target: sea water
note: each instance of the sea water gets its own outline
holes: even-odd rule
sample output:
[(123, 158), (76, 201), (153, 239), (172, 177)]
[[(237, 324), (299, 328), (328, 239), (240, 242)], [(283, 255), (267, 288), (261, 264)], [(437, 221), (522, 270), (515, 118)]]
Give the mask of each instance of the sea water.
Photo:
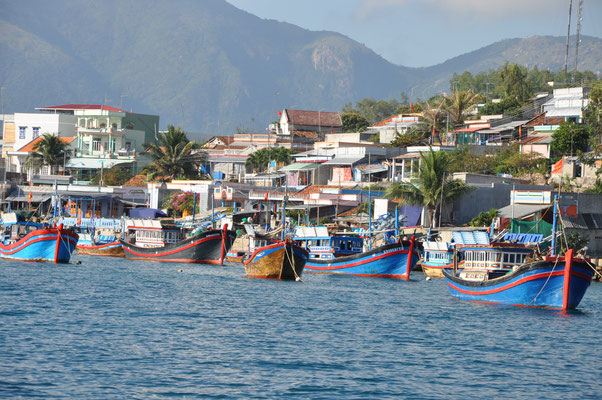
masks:
[(531, 399), (602, 398), (602, 285), (593, 282), (577, 311), (568, 313), (466, 302), (451, 297), (443, 280), (426, 281), (420, 272), (413, 272), (411, 281), (304, 273), (302, 283), (247, 279), (241, 265), (213, 266), (129, 261), (122, 259), (76, 256), (81, 264), (58, 265), (0, 260), (0, 398), (81, 398), (103, 399), (194, 398), (379, 399), (498, 398)]

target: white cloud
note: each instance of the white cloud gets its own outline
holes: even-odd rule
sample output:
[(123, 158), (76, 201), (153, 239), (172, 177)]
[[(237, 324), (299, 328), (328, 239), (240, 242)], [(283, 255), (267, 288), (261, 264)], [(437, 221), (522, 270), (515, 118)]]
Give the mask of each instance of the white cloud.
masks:
[(568, 2), (564, 0), (362, 0), (356, 10), (355, 17), (361, 21), (371, 19), (379, 14), (393, 11), (411, 6), (419, 8), (428, 13), (435, 14), (447, 14), (451, 16), (469, 16), (488, 19), (494, 19), (523, 16), (527, 14), (533, 15), (563, 12), (568, 12)]

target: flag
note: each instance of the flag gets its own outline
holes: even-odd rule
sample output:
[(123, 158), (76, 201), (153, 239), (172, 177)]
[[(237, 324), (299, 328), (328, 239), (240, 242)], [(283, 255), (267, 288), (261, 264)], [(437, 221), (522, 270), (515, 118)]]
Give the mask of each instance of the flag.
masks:
[(333, 134), (333, 127), (331, 127), (331, 134)]
[(278, 110), (277, 111), (278, 116), (281, 116), (281, 112), (282, 111)]
[(266, 191), (265, 196), (263, 201), (267, 201), (268, 199), (268, 191), (267, 193)]
[(414, 112), (414, 109), (413, 104), (414, 103), (410, 102), (410, 107), (412, 112)]
[(562, 157), (559, 161), (554, 164), (552, 170), (552, 174), (560, 174), (562, 173), (563, 165), (563, 159)]
[(435, 130), (435, 126), (433, 126), (432, 136), (435, 137), (436, 133)]
[(32, 199), (32, 194), (30, 189), (28, 196), (28, 203), (31, 203)]

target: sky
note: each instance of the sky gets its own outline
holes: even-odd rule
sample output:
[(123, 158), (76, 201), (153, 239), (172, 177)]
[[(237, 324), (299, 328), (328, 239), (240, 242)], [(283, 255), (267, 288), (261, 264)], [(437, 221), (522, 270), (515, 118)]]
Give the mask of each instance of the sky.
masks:
[[(538, 35), (567, 36), (569, 0), (341, 0), (226, 0), (231, 4), (261, 18), (288, 22), (306, 29), (318, 31), (324, 30), (338, 32), (362, 43), (389, 61), (399, 65), (418, 67), (434, 65), (456, 56), (472, 51), (504, 39)], [(602, 0), (583, 0), (581, 34), (602, 38)], [(576, 33), (578, 0), (573, 0), (571, 35)], [(570, 46), (574, 50), (574, 40)]]

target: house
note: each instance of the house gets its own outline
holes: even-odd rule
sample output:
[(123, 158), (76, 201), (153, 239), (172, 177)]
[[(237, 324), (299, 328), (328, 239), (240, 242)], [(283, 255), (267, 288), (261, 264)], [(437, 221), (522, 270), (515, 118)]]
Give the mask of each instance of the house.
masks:
[(546, 118), (559, 118), (567, 122), (571, 121), (575, 123), (583, 123), (583, 113), (582, 111), (589, 103), (588, 95), (589, 97), (590, 88), (582, 87), (571, 88), (555, 89), (554, 88), (552, 98), (543, 104), (542, 111), (546, 113)]
[(318, 137), (323, 138), (325, 133), (339, 133), (343, 132), (343, 126), (340, 114), (336, 112), (297, 110), (284, 109), (280, 116), (279, 125), (277, 132), (280, 135), (290, 136), (294, 133), (309, 132), (314, 132), (318, 134)]
[(596, 173), (602, 166), (602, 160), (600, 157), (596, 157), (593, 162), (593, 165), (584, 164), (577, 156), (563, 156), (560, 160), (553, 165), (551, 171), (550, 181), (559, 183), (563, 181), (563, 185), (574, 185), (578, 187), (591, 187), (598, 177)]
[(74, 153), (65, 166), (77, 180), (87, 181), (100, 170), (110, 168), (117, 165), (130, 168), (133, 174), (139, 171), (151, 162), (151, 155), (145, 152), (145, 144), (153, 142), (159, 120), (158, 116), (131, 113), (120, 109), (104, 105), (84, 104), (69, 104), (57, 106), (37, 108), (47, 115), (64, 115), (75, 119), (75, 126), (77, 139)]
[(382, 143), (388, 144), (395, 140), (398, 135), (404, 135), (414, 126), (420, 122), (420, 114), (399, 114), (383, 120), (368, 128), (369, 130), (378, 133), (379, 137), (379, 142)]
[(6, 169), (6, 173), (26, 173), (25, 160), (28, 153), (23, 149), (39, 137), (45, 134), (49, 134), (60, 137), (66, 138), (75, 137), (77, 128), (77, 119), (74, 115), (58, 114), (34, 113), (15, 113), (11, 115), (6, 115), (3, 121), (4, 142), (2, 149), (2, 157), (5, 161)]
[[(20, 165), (25, 165), (27, 157), (32, 153), (36, 151), (43, 138), (41, 137), (37, 137), (19, 150), (10, 153), (12, 156), (17, 158)], [(31, 180), (32, 174), (51, 175), (63, 170), (64, 172), (67, 159), (67, 151), (61, 166), (58, 167), (59, 171), (53, 169), (49, 166), (42, 167), (41, 170), (35, 170), (27, 169), (27, 174), (28, 180)], [(58, 139), (67, 145), (68, 152), (72, 153), (75, 149), (75, 137), (59, 137)]]

